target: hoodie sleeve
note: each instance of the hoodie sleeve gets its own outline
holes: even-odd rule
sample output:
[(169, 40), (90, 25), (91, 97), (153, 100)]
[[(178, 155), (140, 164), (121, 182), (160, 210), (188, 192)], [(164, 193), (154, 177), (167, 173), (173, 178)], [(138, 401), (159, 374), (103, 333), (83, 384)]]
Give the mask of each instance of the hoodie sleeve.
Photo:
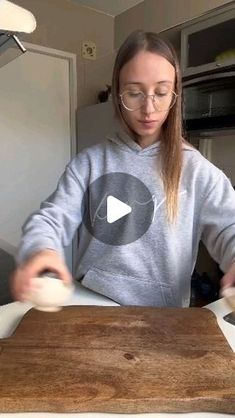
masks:
[(64, 257), (63, 248), (69, 245), (75, 232), (82, 220), (81, 205), (84, 192), (84, 188), (75, 174), (70, 163), (67, 167), (59, 182), (56, 190), (49, 198), (42, 203), (39, 210), (31, 215), (26, 221), (22, 229), (23, 233), (16, 258), (17, 263), (20, 264), (33, 253), (46, 248), (56, 250)]
[(233, 261), (235, 263), (235, 192), (228, 178), (221, 171), (216, 182), (210, 189), (204, 200), (201, 210), (202, 240), (210, 254), (219, 265), (222, 271), (226, 273)]

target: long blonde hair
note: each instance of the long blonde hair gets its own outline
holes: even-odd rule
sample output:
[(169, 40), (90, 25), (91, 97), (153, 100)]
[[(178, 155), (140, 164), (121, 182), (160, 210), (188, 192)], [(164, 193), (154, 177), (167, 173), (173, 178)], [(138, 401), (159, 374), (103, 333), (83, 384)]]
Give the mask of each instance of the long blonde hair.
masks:
[[(167, 217), (170, 223), (174, 223), (177, 217), (178, 205), (178, 196), (180, 180), (182, 168), (182, 127), (181, 104), (181, 80), (179, 63), (175, 52), (172, 46), (159, 37), (156, 33), (149, 32), (145, 32), (141, 30), (137, 30), (130, 35), (121, 46), (117, 54), (114, 66), (112, 82), (112, 96), (115, 113), (118, 118), (130, 133), (130, 130), (126, 124), (122, 116), (119, 98), (119, 82), (120, 72), (123, 66), (135, 56), (139, 52), (144, 50), (150, 52), (160, 55), (169, 61), (173, 66), (175, 70), (175, 88), (174, 90), (177, 95), (177, 99), (175, 104), (169, 111), (169, 113), (162, 127), (161, 163), (161, 170), (166, 199)], [(131, 132), (132, 136), (135, 133)]]

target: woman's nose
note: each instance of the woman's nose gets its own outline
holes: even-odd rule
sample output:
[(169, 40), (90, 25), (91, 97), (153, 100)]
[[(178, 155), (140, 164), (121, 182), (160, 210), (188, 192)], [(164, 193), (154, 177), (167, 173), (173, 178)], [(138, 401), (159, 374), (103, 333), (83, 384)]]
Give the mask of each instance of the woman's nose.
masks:
[(143, 113), (148, 114), (152, 113), (156, 111), (154, 104), (153, 97), (149, 95), (150, 96), (146, 96), (143, 104), (142, 109)]

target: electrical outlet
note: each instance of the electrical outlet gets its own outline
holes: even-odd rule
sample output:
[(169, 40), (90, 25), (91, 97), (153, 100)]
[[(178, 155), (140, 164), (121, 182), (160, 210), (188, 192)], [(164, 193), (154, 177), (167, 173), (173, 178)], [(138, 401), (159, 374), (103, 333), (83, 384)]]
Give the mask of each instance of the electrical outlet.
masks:
[(86, 59), (96, 60), (96, 44), (94, 42), (88, 41), (84, 41), (82, 44), (82, 57)]

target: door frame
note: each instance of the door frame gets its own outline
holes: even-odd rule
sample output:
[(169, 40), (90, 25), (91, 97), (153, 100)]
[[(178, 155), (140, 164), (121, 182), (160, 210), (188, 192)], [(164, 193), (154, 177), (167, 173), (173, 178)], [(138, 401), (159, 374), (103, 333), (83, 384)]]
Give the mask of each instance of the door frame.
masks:
[[(70, 143), (71, 151), (70, 160), (77, 154), (77, 126), (76, 122), (77, 108), (77, 59), (76, 54), (71, 53), (64, 51), (51, 48), (32, 43), (24, 42), (24, 45), (27, 51), (36, 52), (40, 54), (47, 55), (67, 60), (69, 67), (69, 91), (70, 113)], [(76, 270), (77, 242), (77, 231), (73, 237), (72, 244), (72, 274), (75, 279)]]

